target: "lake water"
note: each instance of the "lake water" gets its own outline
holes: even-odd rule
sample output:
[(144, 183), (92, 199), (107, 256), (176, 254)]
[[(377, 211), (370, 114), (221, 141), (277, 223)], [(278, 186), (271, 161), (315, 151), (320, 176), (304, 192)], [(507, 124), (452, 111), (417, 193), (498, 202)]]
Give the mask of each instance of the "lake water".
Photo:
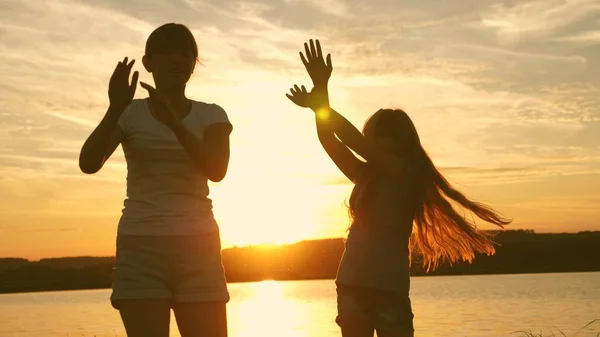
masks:
[[(567, 274), (543, 274), (425, 277), (413, 277), (411, 295), (415, 317), (416, 335), (433, 337), (464, 336), (524, 336), (524, 334), (510, 334), (519, 330), (562, 336), (555, 326), (570, 337), (592, 320), (600, 318), (600, 273), (571, 273)], [(230, 284), (231, 300), (228, 306), (229, 335), (233, 337), (317, 337), (341, 336), (334, 322), (336, 311), (335, 287), (333, 280), (319, 281), (271, 281)], [(0, 337), (38, 336), (56, 337), (77, 336), (126, 336), (118, 314), (109, 304), (110, 290), (73, 291), (0, 295)], [(576, 336), (597, 336), (600, 332), (600, 320), (582, 331)], [(173, 318), (171, 336), (180, 336)]]

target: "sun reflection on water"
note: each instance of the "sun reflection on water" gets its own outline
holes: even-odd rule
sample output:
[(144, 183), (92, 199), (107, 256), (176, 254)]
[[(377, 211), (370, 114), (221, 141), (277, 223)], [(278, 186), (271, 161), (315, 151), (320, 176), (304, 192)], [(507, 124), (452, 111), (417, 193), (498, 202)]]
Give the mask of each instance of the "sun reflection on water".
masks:
[(236, 326), (244, 327), (244, 329), (239, 331), (232, 331), (232, 335), (243, 337), (269, 337), (273, 336), (308, 337), (305, 331), (301, 329), (307, 318), (306, 306), (299, 305), (297, 302), (288, 298), (285, 285), (277, 281), (264, 281), (252, 285), (252, 288), (254, 300), (250, 301), (245, 301), (235, 308), (235, 312), (232, 312), (232, 317), (236, 317)]

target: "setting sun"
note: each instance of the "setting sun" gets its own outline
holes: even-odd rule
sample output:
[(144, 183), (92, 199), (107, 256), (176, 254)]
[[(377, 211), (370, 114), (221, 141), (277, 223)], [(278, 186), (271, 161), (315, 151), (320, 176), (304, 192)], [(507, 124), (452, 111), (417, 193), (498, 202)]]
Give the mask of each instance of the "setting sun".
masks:
[[(276, 177), (258, 176), (254, 174), (246, 174), (246, 181), (240, 190), (240, 183), (231, 182), (213, 188), (215, 215), (220, 224), (224, 245), (286, 244), (308, 239), (323, 237), (340, 236), (344, 234), (344, 226), (347, 221), (343, 206), (344, 195), (340, 193), (337, 197), (339, 209), (332, 214), (328, 213), (330, 205), (334, 203), (331, 194), (324, 193), (323, 188), (319, 185), (308, 182), (295, 184)], [(260, 190), (260, 196), (255, 195)]]

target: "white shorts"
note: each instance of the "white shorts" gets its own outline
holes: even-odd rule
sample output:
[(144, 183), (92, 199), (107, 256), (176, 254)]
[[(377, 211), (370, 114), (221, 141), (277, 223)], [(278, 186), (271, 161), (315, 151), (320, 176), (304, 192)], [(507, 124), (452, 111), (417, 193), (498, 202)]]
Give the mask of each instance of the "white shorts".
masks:
[(116, 264), (113, 277), (113, 285), (111, 299), (112, 306), (117, 309), (120, 300), (144, 299), (168, 299), (174, 302), (228, 302), (230, 298), (227, 287), (221, 255), (221, 246), (219, 232), (209, 234), (190, 236), (151, 236), (117, 235)]

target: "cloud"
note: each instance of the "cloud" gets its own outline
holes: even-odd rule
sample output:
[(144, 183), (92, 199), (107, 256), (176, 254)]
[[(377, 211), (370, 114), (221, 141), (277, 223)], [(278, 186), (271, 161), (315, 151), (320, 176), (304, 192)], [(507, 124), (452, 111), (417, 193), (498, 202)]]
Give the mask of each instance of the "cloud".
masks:
[(572, 35), (560, 37), (556, 38), (556, 41), (563, 42), (569, 42), (574, 44), (589, 45), (594, 45), (600, 42), (600, 30), (589, 30)]
[(571, 25), (576, 24), (587, 18), (594, 17), (596, 13), (600, 12), (600, 5), (597, 1), (591, 0), (536, 0), (534, 1), (519, 2), (511, 6), (501, 3), (494, 5), (490, 11), (482, 15), (481, 24), (485, 27), (496, 29), (498, 33), (498, 37), (508, 42), (514, 42), (546, 37), (557, 32), (557, 30), (567, 28)]
[[(308, 38), (320, 38), (325, 52), (333, 54), (334, 70), (330, 87), (331, 103), (359, 128), (370, 114), (382, 107), (404, 108), (411, 116), (428, 152), (441, 170), (460, 186), (498, 192), (498, 197), (521, 195), (520, 187), (550, 185), (561, 178), (597, 177), (600, 166), (599, 122), (600, 118), (600, 53), (595, 46), (600, 25), (596, 0), (540, 0), (500, 3), (490, 0), (469, 0), (458, 2), (381, 0), (376, 3), (359, 0), (214, 1), (112, 0), (93, 2), (78, 0), (57, 1), (5, 0), (0, 15), (0, 182), (2, 211), (12, 211), (11, 220), (33, 209), (41, 220), (44, 214), (54, 220), (76, 208), (80, 217), (118, 215), (124, 192), (125, 163), (120, 149), (97, 176), (83, 175), (76, 166), (79, 149), (108, 106), (107, 83), (116, 63), (125, 56), (136, 58), (141, 80), (152, 81), (139, 63), (147, 36), (159, 25), (171, 21), (187, 24), (198, 41), (202, 61), (188, 86), (189, 97), (222, 105), (234, 123), (231, 166), (226, 181), (215, 189), (216, 194), (235, 191), (237, 186), (250, 186), (250, 191), (269, 183), (280, 201), (299, 187), (329, 195), (319, 206), (338, 209), (349, 185), (318, 143), (312, 113), (292, 105), (284, 95), (292, 84), (311, 84), (298, 55)], [(233, 197), (224, 194), (219, 207), (226, 210), (236, 206)], [(565, 183), (564, 190), (575, 193), (575, 187)], [(136, 98), (147, 94), (138, 89)], [(538, 214), (546, 214), (539, 204)], [(51, 228), (64, 228), (54, 223)]]
[[(529, 5), (499, 6), (484, 1), (456, 7), (443, 5), (411, 4), (401, 7), (392, 2), (382, 2), (384, 11), (357, 1), (342, 4), (323, 3), (321, 10), (303, 24), (272, 19), (291, 10), (309, 11), (313, 1), (288, 1), (278, 5), (268, 1), (225, 3), (187, 1), (175, 6), (157, 0), (144, 3), (143, 10), (139, 1), (126, 2), (108, 1), (92, 4), (79, 1), (55, 2), (40, 6), (30, 1), (9, 3), (14, 7), (11, 16), (5, 15), (1, 28), (7, 31), (0, 43), (11, 44), (11, 51), (0, 55), (14, 65), (7, 77), (13, 82), (2, 89), (10, 92), (7, 109), (13, 117), (19, 111), (23, 119), (34, 121), (36, 127), (51, 130), (63, 128), (68, 139), (81, 139), (100, 118), (106, 107), (106, 84), (119, 50), (141, 50), (145, 37), (167, 14), (187, 22), (201, 41), (203, 57), (207, 59), (207, 67), (198, 70), (199, 77), (192, 82), (191, 89), (199, 91), (209, 87), (201, 82), (204, 78), (223, 90), (256, 87), (239, 79), (262, 76), (265, 83), (283, 73), (298, 74), (304, 72), (296, 57), (304, 37), (315, 31), (325, 32), (327, 47), (334, 54), (335, 76), (333, 80), (339, 89), (337, 96), (354, 99), (353, 120), (366, 117), (363, 106), (384, 98), (383, 104), (408, 106), (412, 112), (426, 118), (438, 114), (438, 123), (454, 120), (483, 111), (471, 121), (489, 125), (487, 131), (512, 120), (544, 123), (551, 120), (576, 121), (591, 117), (597, 105), (589, 99), (595, 91), (573, 90), (573, 79), (587, 68), (586, 55), (566, 55), (546, 49), (517, 50), (490, 44), (468, 23), (481, 14), (490, 20), (518, 22), (534, 11), (549, 28), (576, 22), (585, 16), (579, 9), (560, 20), (558, 13), (569, 12), (571, 8), (596, 8), (589, 2), (569, 2), (555, 8), (540, 1), (533, 1)], [(331, 8), (339, 14), (350, 9), (364, 11), (364, 16), (339, 15), (336, 19), (325, 20)], [(4, 130), (21, 130), (16, 118), (10, 117)], [(249, 104), (254, 97), (247, 95), (229, 104)], [(264, 88), (285, 91), (284, 80)], [(549, 30), (544, 26), (524, 26), (525, 31)], [(23, 101), (29, 92), (36, 98)], [(43, 12), (45, 16), (39, 20), (31, 20)], [(402, 15), (393, 21), (393, 13)], [(38, 54), (39, 47), (47, 52)], [(40, 118), (41, 113), (52, 118)], [(116, 40), (114, 31), (120, 31)]]
[(303, 0), (311, 5), (325, 13), (337, 16), (345, 16), (349, 15), (349, 10), (347, 5), (343, 1), (337, 0)]
[(598, 149), (600, 146), (600, 118), (593, 121), (587, 122), (583, 124), (581, 129), (573, 136), (573, 142), (578, 145), (586, 148), (593, 149)]
[(93, 121), (83, 118), (75, 116), (73, 116), (67, 113), (62, 113), (54, 111), (43, 111), (46, 113), (51, 116), (80, 125), (91, 128), (95, 128), (98, 124), (98, 122)]

